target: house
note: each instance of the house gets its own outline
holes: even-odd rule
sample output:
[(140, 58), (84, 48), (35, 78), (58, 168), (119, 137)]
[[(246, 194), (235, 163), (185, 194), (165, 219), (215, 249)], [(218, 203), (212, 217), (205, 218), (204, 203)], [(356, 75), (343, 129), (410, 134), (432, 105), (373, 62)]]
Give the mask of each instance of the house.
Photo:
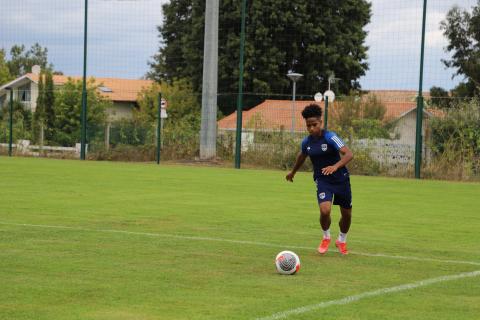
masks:
[[(265, 101), (251, 109), (242, 113), (242, 127), (244, 131), (256, 131), (260, 130), (267, 131), (278, 131), (282, 130), (290, 132), (306, 132), (305, 123), (302, 117), (301, 112), (308, 104), (315, 103), (314, 101), (295, 101), (295, 105), (291, 100), (265, 100)], [(237, 119), (236, 112), (231, 114), (218, 121), (218, 127), (219, 131), (235, 131), (236, 129)], [(321, 105), (323, 109), (323, 103)]]
[[(139, 92), (146, 88), (150, 87), (154, 82), (150, 80), (140, 80), (113, 78), (94, 78), (96, 84), (100, 85), (98, 89), (100, 94), (112, 101), (113, 107), (108, 109), (107, 113), (109, 120), (116, 120), (124, 118), (128, 118), (132, 116), (132, 111), (138, 104), (137, 100)], [(38, 85), (40, 73), (40, 66), (34, 66), (31, 73), (26, 74), (0, 87), (0, 108), (4, 107), (9, 101), (9, 92), (6, 88), (13, 88), (14, 100), (20, 101), (25, 107), (33, 112), (36, 110), (36, 102), (39, 94)], [(53, 75), (54, 86), (59, 87), (66, 83), (70, 79), (81, 81), (82, 77), (71, 77), (60, 75)]]
[[(243, 112), (242, 119), (242, 149), (247, 150), (255, 141), (255, 135), (259, 132), (271, 132), (280, 131), (307, 134), (304, 121), (301, 115), (301, 112), (305, 106), (316, 102), (312, 101), (296, 101), (294, 106), (291, 100), (266, 100), (250, 110)], [(415, 149), (416, 131), (416, 104), (414, 92), (402, 91), (402, 94), (398, 93), (390, 100), (388, 94), (378, 97), (386, 107), (385, 122), (394, 122), (393, 137), (394, 139), (386, 141), (377, 141), (374, 147), (383, 148), (387, 144), (396, 158), (400, 159), (404, 162), (410, 162), (414, 159), (412, 153)], [(235, 131), (237, 119), (235, 112), (218, 121), (218, 129), (220, 134)], [(422, 134), (424, 147), (429, 135), (428, 124), (431, 118), (441, 116), (441, 112), (435, 109), (432, 109), (427, 106), (424, 110), (424, 118)], [(335, 107), (342, 102), (337, 100), (333, 103), (329, 104), (329, 125), (334, 119)], [(407, 98), (406, 93), (412, 93), (411, 98)], [(324, 109), (324, 102), (320, 102), (320, 107)], [(373, 141), (358, 141), (361, 143), (370, 143)], [(399, 156), (397, 150), (404, 150)]]
[[(295, 101), (295, 105), (291, 100), (265, 100), (265, 101), (251, 109), (242, 113), (242, 128), (244, 132), (263, 131), (278, 131), (282, 130), (289, 132), (306, 133), (305, 124), (303, 119), (301, 113), (305, 106), (312, 103), (317, 103), (314, 101)], [(386, 107), (385, 122), (390, 122), (395, 121), (396, 125), (394, 131), (395, 135), (406, 141), (412, 141), (413, 146), (415, 144), (416, 122), (416, 92), (404, 90), (375, 90), (367, 92), (367, 96), (371, 94), (375, 95)], [(219, 131), (235, 131), (237, 121), (236, 112), (235, 112), (218, 121), (218, 127)], [(424, 109), (424, 128), (423, 136), (427, 133), (426, 131), (428, 120), (433, 117), (441, 115), (438, 110), (430, 108), (426, 105)], [(329, 104), (329, 114), (331, 118), (335, 112), (335, 106), (342, 102), (338, 100)], [(319, 105), (324, 110), (324, 100)], [(430, 94), (425, 93), (427, 99)]]

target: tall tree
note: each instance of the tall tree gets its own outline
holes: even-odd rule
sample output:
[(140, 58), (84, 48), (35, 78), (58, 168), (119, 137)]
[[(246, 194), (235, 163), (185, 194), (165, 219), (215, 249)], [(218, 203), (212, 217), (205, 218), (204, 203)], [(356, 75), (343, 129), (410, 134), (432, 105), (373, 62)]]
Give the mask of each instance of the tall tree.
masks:
[(12, 75), (10, 73), (7, 63), (6, 59), (5, 50), (4, 49), (0, 49), (0, 86), (6, 83), (7, 83), (13, 79)]
[(430, 103), (434, 106), (445, 109), (450, 107), (451, 101), (450, 102), (450, 97), (448, 91), (440, 87), (439, 87), (434, 86), (430, 88)]
[[(79, 142), (81, 130), (80, 114), (82, 103), (82, 81), (78, 81), (70, 79), (56, 92), (55, 101), (55, 131), (54, 142), (64, 146), (72, 146)], [(106, 119), (106, 109), (112, 107), (112, 102), (108, 99), (102, 96), (98, 91), (99, 84), (92, 78), (87, 81), (87, 102), (88, 106), (87, 121), (90, 129), (103, 125)], [(92, 141), (96, 133), (100, 133), (101, 131), (90, 130), (88, 137)]]
[(11, 47), (10, 54), (11, 58), (7, 63), (9, 70), (10, 74), (15, 77), (21, 76), (31, 71), (32, 66), (39, 65), (43, 69), (53, 69), (53, 65), (48, 63), (47, 54), (48, 56), (48, 49), (43, 47), (39, 44), (35, 43), (29, 50), (25, 51), (26, 49), (24, 45), (15, 45)]
[[(281, 94), (290, 95), (291, 85), (286, 75), (289, 70), (304, 74), (304, 79), (298, 83), (298, 93), (312, 95), (317, 91), (326, 89), (328, 75), (334, 72), (341, 80), (338, 85), (339, 93), (347, 93), (351, 89), (359, 87), (358, 80), (368, 68), (365, 42), (366, 34), (364, 28), (370, 19), (370, 4), (364, 0), (321, 1), (307, 0), (266, 0), (262, 1), (248, 1), (245, 58), (245, 92), (264, 95)], [(154, 57), (148, 77), (160, 81), (170, 81), (175, 78), (183, 78), (190, 79), (196, 93), (201, 93), (205, 1), (195, 0), (173, 0), (163, 6), (164, 12), (163, 24), (158, 29), (161, 42), (160, 50)], [(220, 94), (235, 93), (238, 89), (238, 71), (240, 31), (240, 12), (241, 0), (223, 0), (220, 5), (219, 32), (219, 75), (218, 89)], [(224, 107), (222, 111), (229, 113), (235, 104), (228, 100), (229, 107)]]
[(45, 103), (44, 108), (45, 116), (46, 130), (45, 139), (49, 140), (53, 139), (54, 134), (55, 120), (55, 112), (54, 108), (55, 100), (54, 85), (52, 71), (48, 70), (44, 73), (46, 74), (45, 79), (45, 91), (44, 95)]
[(454, 76), (465, 76), (465, 81), (452, 91), (454, 96), (471, 96), (480, 94), (480, 0), (479, 0), (470, 12), (455, 5), (448, 13), (445, 20), (441, 22), (441, 28), (450, 43), (446, 46), (445, 51), (452, 54), (450, 59), (442, 60), (445, 66), (456, 69)]

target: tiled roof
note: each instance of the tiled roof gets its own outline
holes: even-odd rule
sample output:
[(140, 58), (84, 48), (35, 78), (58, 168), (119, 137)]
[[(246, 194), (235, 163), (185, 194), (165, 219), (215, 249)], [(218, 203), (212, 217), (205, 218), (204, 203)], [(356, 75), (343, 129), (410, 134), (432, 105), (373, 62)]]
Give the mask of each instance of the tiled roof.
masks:
[[(153, 81), (149, 80), (119, 79), (121, 78), (94, 78), (96, 84), (111, 89), (103, 91), (99, 90), (102, 95), (113, 101), (119, 101), (132, 102), (137, 101), (138, 93), (144, 88), (150, 87), (153, 83)], [(53, 81), (55, 85), (62, 85), (66, 83), (69, 78), (77, 81), (82, 79), (82, 77), (74, 76), (73, 77), (60, 75), (53, 75)], [(38, 74), (29, 73), (26, 76), (38, 84), (39, 77)]]
[[(278, 130), (282, 128), (286, 131), (292, 130), (292, 101), (288, 100), (265, 100), (264, 102), (249, 110), (243, 112), (242, 119), (243, 128)], [(416, 109), (416, 101), (410, 102), (383, 102), (386, 108), (385, 121), (390, 121), (398, 118)], [(306, 130), (304, 121), (300, 113), (306, 105), (317, 102), (311, 101), (296, 101), (294, 113), (295, 114), (294, 125), (294, 131), (302, 132)], [(234, 130), (237, 122), (236, 112), (233, 113), (218, 121), (218, 128), (224, 130)], [(435, 116), (441, 116), (441, 112), (435, 109), (426, 108), (425, 111)], [(329, 115), (332, 115), (335, 109), (335, 105), (342, 102), (335, 101), (329, 110)], [(324, 109), (324, 102), (318, 104)]]
[[(363, 93), (367, 96), (374, 95), (383, 102), (415, 102), (419, 91), (409, 90), (368, 90)], [(430, 98), (430, 92), (423, 92), (422, 94), (426, 100)]]
[[(242, 121), (243, 128), (279, 130), (282, 128), (287, 131), (292, 130), (292, 109), (294, 113), (294, 131), (305, 132), (305, 124), (303, 119), (301, 113), (305, 106), (312, 103), (316, 103), (313, 101), (296, 101), (294, 110), (292, 101), (288, 100), (265, 100), (264, 102), (249, 110), (243, 112)], [(218, 121), (218, 129), (235, 129), (237, 118), (235, 112)]]

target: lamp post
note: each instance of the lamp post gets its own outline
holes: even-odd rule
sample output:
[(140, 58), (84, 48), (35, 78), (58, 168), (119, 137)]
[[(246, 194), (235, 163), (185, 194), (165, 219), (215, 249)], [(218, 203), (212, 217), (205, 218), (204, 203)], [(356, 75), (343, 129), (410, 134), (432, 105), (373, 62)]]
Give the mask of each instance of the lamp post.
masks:
[(296, 88), (296, 83), (303, 75), (299, 73), (291, 73), (291, 72), (287, 74), (287, 76), (293, 83), (292, 103), (292, 120), (291, 133), (293, 136), (295, 124), (295, 108)]
[(340, 80), (340, 78), (336, 78), (334, 73), (332, 73), (328, 78), (328, 90), (324, 92), (325, 105), (324, 124), (324, 130), (327, 130), (328, 126), (328, 112), (329, 102), (333, 103), (335, 99), (335, 95), (333, 91), (331, 89), (331, 84), (338, 80)]
[(166, 100), (162, 98), (162, 94), (160, 93), (159, 92), (158, 99), (159, 103), (157, 121), (157, 164), (161, 163), (160, 162), (160, 151), (161, 147), (163, 144), (161, 137), (163, 129), (163, 119), (165, 119), (168, 117), (166, 109), (167, 105), (167, 104)]
[(324, 130), (327, 130), (328, 126), (328, 106), (329, 102), (333, 102), (335, 99), (335, 95), (333, 91), (329, 90), (326, 90), (324, 94), (325, 101), (325, 105), (324, 124)]

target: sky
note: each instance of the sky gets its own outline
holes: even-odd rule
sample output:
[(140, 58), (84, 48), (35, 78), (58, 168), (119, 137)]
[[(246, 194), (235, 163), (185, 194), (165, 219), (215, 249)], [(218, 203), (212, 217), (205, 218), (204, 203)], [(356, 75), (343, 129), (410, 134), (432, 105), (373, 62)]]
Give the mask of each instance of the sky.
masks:
[[(162, 21), (162, 5), (169, 0), (89, 0), (88, 15), (88, 63), (87, 74), (100, 77), (140, 78), (149, 70), (148, 63), (160, 46), (157, 27)], [(369, 46), (368, 55), (369, 70), (359, 81), (364, 89), (399, 89), (418, 90), (419, 83), (421, 28), (423, 0), (372, 0), (372, 20), (366, 28), (368, 33), (365, 45)], [(67, 75), (81, 75), (83, 63), (83, 38), (84, 0), (16, 0), (4, 4), (0, 21), (0, 47), (9, 50), (13, 44), (25, 44), (28, 49), (35, 41), (48, 48), (49, 61), (53, 63), (56, 70), (60, 70)], [(449, 55), (443, 49), (448, 44), (440, 29), (440, 24), (449, 9), (456, 4), (464, 8), (470, 8), (476, 4), (476, 0), (428, 0), (426, 32), (424, 78), (423, 90), (427, 90), (434, 85), (449, 89), (453, 88), (463, 78), (459, 77), (452, 79), (454, 70), (446, 70), (440, 59), (448, 59)]]

